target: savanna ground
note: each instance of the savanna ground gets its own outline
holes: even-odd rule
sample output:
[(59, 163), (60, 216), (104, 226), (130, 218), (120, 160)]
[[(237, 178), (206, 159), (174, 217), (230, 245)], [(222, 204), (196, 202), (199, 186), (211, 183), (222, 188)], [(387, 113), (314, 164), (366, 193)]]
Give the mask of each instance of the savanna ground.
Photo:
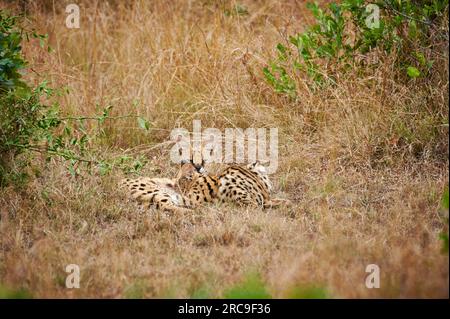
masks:
[[(297, 100), (276, 93), (265, 81), (262, 70), (274, 56), (277, 43), (286, 41), (287, 36), (302, 30), (313, 20), (303, 1), (155, 1), (118, 2), (80, 1), (81, 24), (79, 29), (67, 29), (65, 5), (74, 1), (24, 1), (29, 21), (38, 30), (49, 35), (48, 43), (53, 51), (25, 42), (23, 50), (32, 70), (26, 76), (28, 80), (38, 82), (46, 78), (53, 87), (68, 87), (68, 92), (56, 98), (65, 114), (92, 116), (105, 106), (112, 105), (111, 117), (137, 113), (149, 122), (149, 130), (142, 129), (135, 118), (105, 120), (104, 130), (88, 142), (99, 158), (126, 154), (146, 158), (145, 165), (131, 176), (174, 177), (178, 166), (169, 162), (169, 133), (175, 127), (192, 128), (192, 120), (200, 119), (203, 127), (279, 128), (279, 168), (272, 178), (276, 194), (292, 200), (293, 206), (267, 210), (239, 208), (229, 204), (206, 205), (191, 214), (175, 215), (151, 209), (145, 212), (134, 202), (126, 200), (116, 184), (126, 174), (120, 169), (104, 174), (83, 172), (70, 174), (65, 161), (54, 158), (47, 163), (37, 154), (29, 168), (30, 176), (25, 185), (3, 187), (0, 192), (0, 291), (9, 296), (56, 297), (218, 297), (239, 295), (242, 282), (258, 293), (276, 298), (295, 297), (371, 298), (448, 297), (449, 261), (439, 234), (448, 231), (448, 212), (441, 207), (442, 194), (448, 182), (448, 43), (441, 43), (442, 57), (435, 61), (434, 76), (427, 84), (415, 78), (404, 85), (392, 80), (398, 71), (389, 64), (396, 56), (385, 56), (384, 64), (368, 77), (356, 70), (338, 77), (338, 85), (313, 92), (297, 77)], [(381, 272), (380, 289), (367, 289), (365, 283), (367, 264), (378, 264)], [(67, 264), (78, 264), (81, 271), (80, 289), (65, 288)], [(1, 2), (0, 7), (21, 11), (20, 6), (10, 2)], [(448, 20), (442, 27), (448, 33)]]

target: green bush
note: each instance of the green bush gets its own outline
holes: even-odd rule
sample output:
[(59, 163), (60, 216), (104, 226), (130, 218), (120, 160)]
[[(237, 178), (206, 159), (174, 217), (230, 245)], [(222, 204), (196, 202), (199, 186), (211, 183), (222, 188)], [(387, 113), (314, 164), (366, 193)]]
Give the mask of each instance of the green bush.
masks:
[[(247, 274), (241, 282), (225, 290), (224, 294), (224, 298), (231, 299), (271, 299), (272, 297), (268, 291), (265, 283), (258, 272), (252, 272)], [(327, 290), (323, 287), (315, 285), (308, 285), (304, 286), (296, 286), (289, 290), (286, 296), (289, 299), (326, 299), (331, 298)]]
[(87, 152), (90, 141), (94, 138), (87, 128), (86, 121), (91, 120), (97, 123), (97, 134), (102, 134), (101, 125), (107, 120), (126, 117), (137, 117), (141, 127), (148, 130), (148, 123), (143, 119), (133, 115), (110, 117), (111, 105), (104, 108), (99, 115), (90, 117), (82, 116), (62, 116), (59, 105), (55, 100), (58, 95), (64, 94), (64, 90), (51, 88), (46, 81), (33, 88), (26, 84), (22, 78), (22, 72), (27, 63), (21, 52), (21, 44), (23, 39), (38, 38), (42, 47), (46, 36), (25, 30), (21, 25), (21, 18), (9, 15), (6, 11), (0, 11), (0, 158), (0, 187), (13, 183), (25, 181), (27, 176), (25, 169), (29, 162), (29, 156), (22, 156), (19, 160), (19, 155), (29, 155), (36, 152), (41, 153), (48, 160), (54, 157), (62, 158), (67, 161), (69, 170), (72, 175), (78, 175), (81, 164), (90, 169), (95, 166), (101, 174), (109, 173), (113, 167), (118, 167), (128, 172), (138, 171), (146, 163), (143, 158), (135, 159), (129, 156), (121, 156), (108, 159), (96, 159), (92, 151)]
[(0, 90), (1, 94), (10, 89), (13, 89), (17, 87), (27, 87), (21, 80), (21, 75), (19, 71), (24, 68), (26, 64), (21, 55), (21, 47), (20, 45), (22, 37), (21, 33), (15, 27), (17, 23), (17, 17), (9, 16), (2, 11), (0, 14)]
[(21, 71), (27, 65), (21, 53), (21, 43), (23, 35), (22, 29), (18, 27), (19, 21), (19, 17), (11, 16), (2, 10), (0, 13), (0, 112), (2, 115), (0, 118), (0, 186), (5, 185), (12, 176), (12, 163), (15, 159), (27, 146), (32, 138), (34, 138), (41, 118), (41, 106), (39, 100), (41, 89), (33, 90), (23, 81)]
[(242, 282), (226, 290), (224, 294), (224, 298), (229, 299), (270, 299), (271, 295), (267, 291), (266, 287), (259, 274), (255, 273), (250, 273), (252, 274), (248, 274)]
[[(330, 3), (325, 11), (316, 4), (307, 4), (317, 22), (305, 31), (291, 36), (288, 43), (276, 45), (277, 58), (263, 69), (264, 76), (269, 84), (278, 92), (292, 97), (296, 97), (296, 87), (294, 79), (299, 76), (305, 77), (312, 88), (336, 84), (337, 75), (355, 69), (355, 66), (367, 66), (367, 58), (369, 53), (377, 52), (379, 61), (372, 61), (372, 70), (376, 67), (385, 56), (394, 53), (398, 56), (395, 64), (404, 76), (402, 80), (428, 76), (433, 65), (433, 61), (426, 58), (433, 45), (433, 39), (441, 36), (444, 40), (447, 34), (439, 28), (439, 23), (448, 11), (448, 0), (425, 0), (421, 1), (407, 0), (392, 1), (388, 0), (370, 2), (362, 0), (343, 0), (340, 4)], [(379, 20), (374, 19), (375, 13), (379, 8)], [(370, 68), (364, 67), (360, 71), (370, 71)]]
[(32, 295), (31, 294), (28, 290), (23, 288), (17, 289), (12, 289), (3, 285), (0, 282), (0, 299), (32, 299)]

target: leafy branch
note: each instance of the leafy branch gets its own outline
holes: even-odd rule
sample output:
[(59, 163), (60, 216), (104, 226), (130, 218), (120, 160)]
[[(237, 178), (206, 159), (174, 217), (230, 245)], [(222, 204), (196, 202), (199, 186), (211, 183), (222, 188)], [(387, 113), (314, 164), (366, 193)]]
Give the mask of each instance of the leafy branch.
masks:
[[(16, 180), (15, 176), (24, 176), (22, 169), (26, 164), (19, 168), (15, 164), (19, 155), (36, 152), (45, 155), (46, 159), (59, 158), (68, 161), (68, 169), (73, 176), (79, 174), (79, 164), (85, 164), (90, 171), (91, 167), (96, 166), (101, 174), (105, 174), (117, 166), (128, 172), (137, 171), (145, 165), (146, 161), (142, 156), (136, 158), (126, 155), (121, 155), (106, 159), (87, 158), (89, 147), (89, 141), (93, 139), (86, 128), (84, 122), (90, 120), (97, 121), (99, 126), (107, 120), (116, 120), (130, 118), (137, 118), (138, 125), (143, 129), (150, 130), (150, 123), (139, 115), (133, 114), (111, 116), (111, 104), (104, 108), (100, 114), (92, 116), (61, 116), (61, 111), (59, 105), (54, 97), (61, 94), (61, 90), (50, 88), (46, 80), (32, 89), (22, 78), (21, 70), (27, 66), (27, 62), (22, 55), (21, 48), (22, 39), (38, 38), (42, 48), (48, 36), (38, 34), (32, 30), (26, 30), (21, 23), (21, 17), (12, 16), (1, 10), (0, 15), (0, 111), (1, 115), (0, 120), (0, 186), (6, 185), (12, 181)], [(42, 104), (41, 100), (54, 101), (50, 105)], [(20, 161), (28, 161), (30, 156), (23, 156)]]

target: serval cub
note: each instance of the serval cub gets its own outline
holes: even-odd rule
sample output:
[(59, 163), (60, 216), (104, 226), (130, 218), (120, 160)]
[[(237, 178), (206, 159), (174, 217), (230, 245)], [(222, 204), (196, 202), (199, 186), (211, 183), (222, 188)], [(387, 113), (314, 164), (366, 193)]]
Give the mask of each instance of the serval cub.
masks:
[(279, 199), (271, 199), (270, 194), (272, 186), (264, 166), (257, 162), (247, 165), (239, 165), (235, 164), (227, 166), (217, 175), (207, 174), (204, 168), (204, 162), (197, 164), (192, 160), (182, 162), (180, 169), (175, 179), (142, 177), (135, 179), (123, 179), (121, 185), (128, 188), (132, 197), (136, 199), (147, 207), (153, 204), (158, 209), (173, 212), (185, 212), (206, 203), (218, 200), (223, 201), (233, 202), (239, 205), (257, 206), (265, 208), (278, 206), (282, 203), (289, 203), (288, 201)]
[(266, 208), (280, 205), (284, 201), (279, 199), (271, 199), (270, 194), (272, 186), (265, 167), (258, 162), (246, 165), (241, 165), (233, 164), (226, 167), (217, 175), (210, 175), (205, 173), (201, 173), (194, 163), (192, 162), (183, 162), (177, 178), (179, 187), (183, 195), (188, 201), (190, 206), (193, 207), (203, 203), (215, 201), (217, 199), (224, 201), (233, 202), (242, 205), (258, 206)]

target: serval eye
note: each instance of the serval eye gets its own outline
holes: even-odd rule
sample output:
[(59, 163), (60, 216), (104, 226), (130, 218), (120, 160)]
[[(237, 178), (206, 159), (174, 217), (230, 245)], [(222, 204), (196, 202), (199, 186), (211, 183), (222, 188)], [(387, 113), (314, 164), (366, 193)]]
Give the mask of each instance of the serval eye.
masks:
[(204, 170), (203, 166), (201, 165), (194, 165), (195, 168), (197, 172), (202, 173)]

